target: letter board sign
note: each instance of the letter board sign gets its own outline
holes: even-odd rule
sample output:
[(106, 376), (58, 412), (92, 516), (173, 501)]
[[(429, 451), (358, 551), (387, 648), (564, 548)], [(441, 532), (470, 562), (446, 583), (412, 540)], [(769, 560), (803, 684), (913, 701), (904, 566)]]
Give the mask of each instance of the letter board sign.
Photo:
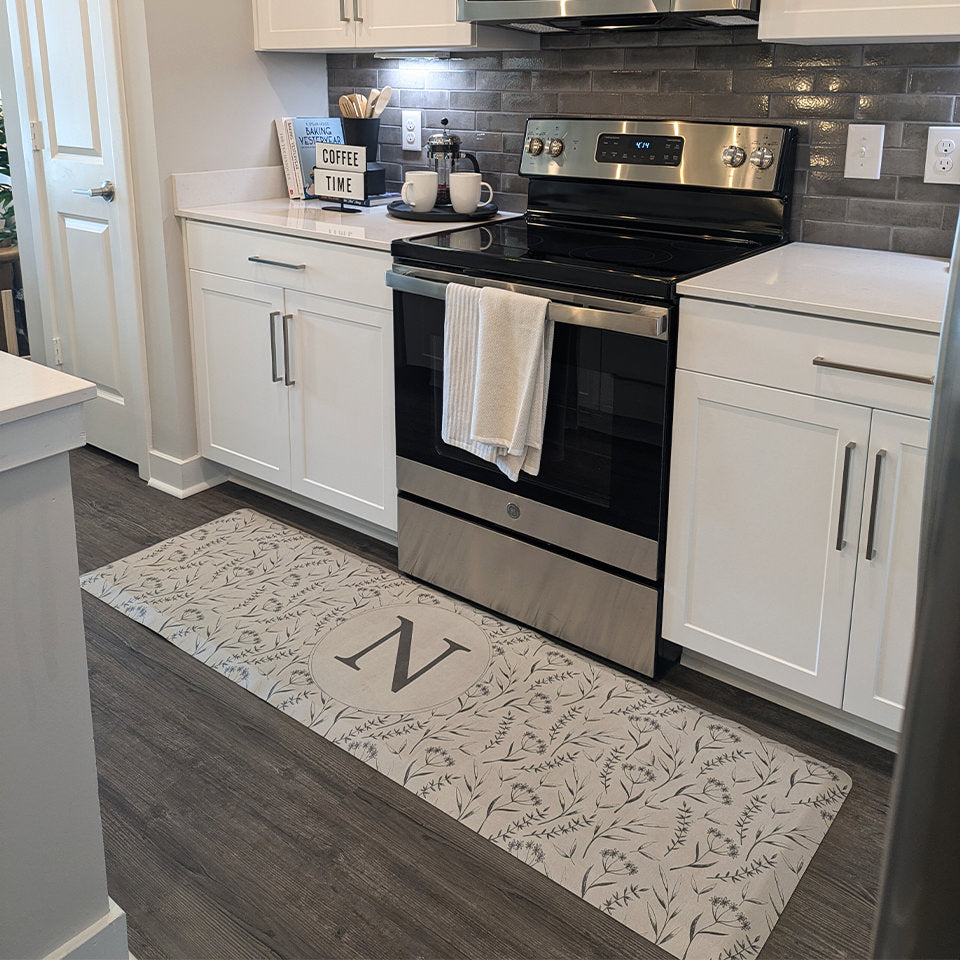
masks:
[(366, 168), (366, 147), (338, 144), (316, 143), (316, 159), (317, 165), (314, 170), (315, 191), (318, 196), (331, 198), (361, 200), (365, 199), (364, 176)]

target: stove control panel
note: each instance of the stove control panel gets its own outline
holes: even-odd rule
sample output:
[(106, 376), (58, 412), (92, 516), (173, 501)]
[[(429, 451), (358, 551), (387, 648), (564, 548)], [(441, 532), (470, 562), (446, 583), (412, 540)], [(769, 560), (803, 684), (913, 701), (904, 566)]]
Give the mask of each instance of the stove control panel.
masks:
[(684, 141), (682, 137), (644, 136), (634, 136), (626, 134), (601, 134), (598, 140), (596, 155), (597, 162), (674, 166), (679, 166), (682, 158)]
[(795, 133), (790, 127), (757, 124), (752, 126), (716, 122), (652, 120), (594, 120), (582, 118), (534, 118), (527, 121), (524, 150), (520, 163), (520, 174), (532, 177), (562, 177), (574, 179), (607, 180), (764, 192), (783, 189), (786, 171), (780, 170), (792, 155)]

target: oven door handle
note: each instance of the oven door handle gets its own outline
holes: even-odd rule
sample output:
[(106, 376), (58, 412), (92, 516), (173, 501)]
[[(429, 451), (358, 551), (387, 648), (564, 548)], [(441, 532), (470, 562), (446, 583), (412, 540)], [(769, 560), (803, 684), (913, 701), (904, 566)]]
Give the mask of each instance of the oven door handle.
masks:
[[(548, 316), (555, 322), (600, 329), (652, 338), (666, 338), (668, 314), (663, 308), (644, 304), (630, 304), (630, 310), (601, 309), (553, 301), (550, 292), (538, 288), (468, 277), (458, 278), (456, 282), (463, 282), (471, 286), (488, 286), (549, 299)], [(445, 301), (447, 283), (415, 276), (410, 274), (388, 271), (386, 275), (386, 286), (401, 292)]]

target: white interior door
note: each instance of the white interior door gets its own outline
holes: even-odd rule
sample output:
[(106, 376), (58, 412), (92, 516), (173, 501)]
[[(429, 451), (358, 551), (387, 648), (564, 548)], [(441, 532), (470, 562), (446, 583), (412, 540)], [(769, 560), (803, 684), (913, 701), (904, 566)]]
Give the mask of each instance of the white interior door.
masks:
[[(17, 68), (23, 69), (37, 123), (34, 150), (38, 215), (38, 270), (40, 283), (48, 286), (44, 314), (48, 362), (62, 361), (63, 370), (97, 383), (98, 396), (85, 407), (88, 442), (134, 462), (145, 464), (147, 441), (143, 393), (144, 371), (133, 201), (124, 140), (124, 108), (113, 0), (15, 0), (21, 43)], [(108, 180), (115, 186), (113, 201), (74, 192), (98, 188)]]
[(922, 501), (929, 426), (928, 420), (875, 410), (872, 420), (868, 470), (843, 706), (845, 710), (898, 731), (901, 722), (914, 640)]
[(690, 649), (835, 707), (841, 704), (856, 565), (870, 410), (859, 406), (679, 370), (676, 383), (662, 635)]

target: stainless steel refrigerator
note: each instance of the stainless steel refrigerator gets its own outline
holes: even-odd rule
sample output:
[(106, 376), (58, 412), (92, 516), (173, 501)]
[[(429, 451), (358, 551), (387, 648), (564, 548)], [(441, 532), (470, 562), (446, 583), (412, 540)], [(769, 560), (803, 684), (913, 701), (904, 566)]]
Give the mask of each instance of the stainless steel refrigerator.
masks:
[(960, 290), (960, 249), (955, 241), (939, 356), (923, 504), (916, 636), (900, 751), (894, 777), (886, 856), (876, 922), (874, 956), (880, 958), (960, 958)]

